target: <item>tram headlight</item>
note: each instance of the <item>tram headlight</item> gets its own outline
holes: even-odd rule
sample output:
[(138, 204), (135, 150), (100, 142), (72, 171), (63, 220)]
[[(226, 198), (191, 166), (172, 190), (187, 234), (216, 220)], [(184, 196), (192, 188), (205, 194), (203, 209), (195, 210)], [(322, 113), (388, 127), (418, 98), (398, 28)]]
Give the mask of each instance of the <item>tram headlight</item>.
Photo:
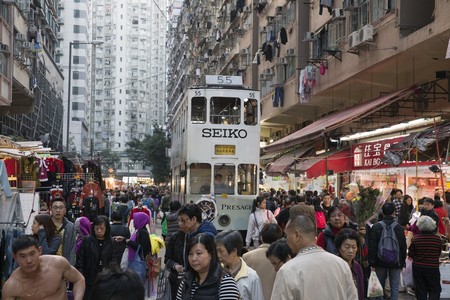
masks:
[(226, 227), (226, 226), (230, 225), (231, 221), (231, 219), (228, 215), (224, 214), (225, 215), (220, 215), (220, 217), (218, 219), (218, 224), (222, 226), (222, 227)]

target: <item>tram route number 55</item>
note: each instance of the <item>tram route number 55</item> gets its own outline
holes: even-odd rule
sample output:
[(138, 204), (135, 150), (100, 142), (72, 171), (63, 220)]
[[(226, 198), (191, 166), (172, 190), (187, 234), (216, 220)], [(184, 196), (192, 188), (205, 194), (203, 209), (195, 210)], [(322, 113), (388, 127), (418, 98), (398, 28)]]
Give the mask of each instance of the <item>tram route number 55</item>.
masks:
[(227, 85), (242, 86), (243, 84), (242, 77), (240, 76), (233, 76), (213, 75), (206, 75), (206, 76), (205, 80), (207, 85)]

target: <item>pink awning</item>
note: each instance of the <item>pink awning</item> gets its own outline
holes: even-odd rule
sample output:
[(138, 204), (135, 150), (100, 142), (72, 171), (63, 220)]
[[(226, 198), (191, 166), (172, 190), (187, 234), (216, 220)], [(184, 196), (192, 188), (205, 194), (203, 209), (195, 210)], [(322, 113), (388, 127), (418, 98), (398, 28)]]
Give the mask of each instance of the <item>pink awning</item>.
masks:
[(402, 98), (414, 92), (414, 87), (400, 90), (367, 102), (362, 103), (327, 116), (273, 143), (263, 148), (263, 152), (271, 152), (280, 150), (297, 144), (306, 142), (319, 137), (325, 132), (329, 132), (354, 121), (364, 117), (389, 105)]
[(285, 174), (294, 163), (297, 160), (295, 159), (301, 157), (311, 149), (311, 147), (305, 147), (303, 148), (297, 149), (282, 156), (273, 162), (274, 163), (269, 164), (266, 170), (266, 174), (271, 175), (276, 175)]

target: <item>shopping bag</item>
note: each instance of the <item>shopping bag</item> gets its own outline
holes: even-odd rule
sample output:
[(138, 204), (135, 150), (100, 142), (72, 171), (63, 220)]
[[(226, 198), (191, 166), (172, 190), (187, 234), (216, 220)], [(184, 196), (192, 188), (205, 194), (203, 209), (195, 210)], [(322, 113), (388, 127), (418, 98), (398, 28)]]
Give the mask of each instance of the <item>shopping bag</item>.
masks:
[(412, 259), (408, 258), (406, 260), (406, 266), (402, 271), (403, 286), (406, 287), (413, 287), (414, 285), (413, 273), (412, 266)]
[(124, 271), (128, 268), (128, 246), (124, 251), (121, 259), (120, 266), (121, 270)]
[(147, 276), (147, 266), (146, 261), (145, 261), (141, 258), (143, 254), (142, 253), (142, 249), (140, 245), (139, 245), (135, 256), (133, 260), (128, 262), (128, 268), (131, 269), (136, 272), (136, 273), (139, 277), (140, 278), (143, 285), (145, 281)]
[(171, 300), (171, 284), (169, 280), (170, 272), (169, 268), (164, 268), (162, 272), (160, 272), (158, 280), (157, 293), (157, 300)]
[(382, 287), (380, 282), (379, 281), (375, 271), (371, 271), (371, 273), (369, 279), (368, 286), (367, 297), (379, 297), (383, 296), (383, 287)]

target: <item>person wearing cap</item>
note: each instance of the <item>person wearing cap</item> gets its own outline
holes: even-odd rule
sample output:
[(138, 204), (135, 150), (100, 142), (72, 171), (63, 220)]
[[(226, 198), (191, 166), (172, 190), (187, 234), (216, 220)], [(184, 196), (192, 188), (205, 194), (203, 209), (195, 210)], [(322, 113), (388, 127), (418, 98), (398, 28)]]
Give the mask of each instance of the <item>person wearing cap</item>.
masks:
[(440, 280), (439, 259), (441, 254), (441, 240), (439, 236), (435, 234), (436, 230), (436, 223), (430, 216), (420, 216), (417, 222), (419, 233), (413, 237), (408, 253), (408, 257), (413, 260), (412, 263), (413, 275), (415, 287), (415, 295), (418, 300), (424, 300), (428, 299), (432, 300), (440, 298), (441, 289)]

